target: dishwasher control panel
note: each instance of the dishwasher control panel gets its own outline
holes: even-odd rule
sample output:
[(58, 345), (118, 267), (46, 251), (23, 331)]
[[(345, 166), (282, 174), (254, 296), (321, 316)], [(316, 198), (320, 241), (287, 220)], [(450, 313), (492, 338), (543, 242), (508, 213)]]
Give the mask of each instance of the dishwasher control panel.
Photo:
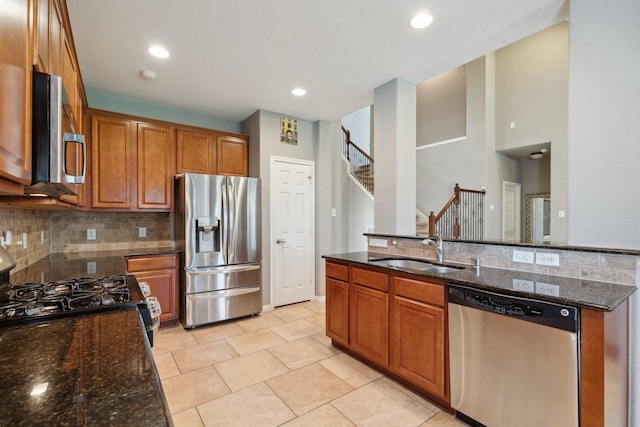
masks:
[(520, 297), (505, 295), (458, 285), (449, 285), (448, 290), (449, 303), (461, 305), (481, 310), (524, 320), (569, 331), (577, 332), (579, 324), (579, 308), (550, 302)]
[(495, 312), (501, 314), (507, 314), (511, 316), (516, 316), (520, 317), (529, 316), (542, 316), (544, 313), (544, 309), (539, 307), (506, 301), (501, 301), (495, 298), (492, 298), (476, 294), (468, 294), (464, 297), (471, 305), (481, 307), (486, 310)]

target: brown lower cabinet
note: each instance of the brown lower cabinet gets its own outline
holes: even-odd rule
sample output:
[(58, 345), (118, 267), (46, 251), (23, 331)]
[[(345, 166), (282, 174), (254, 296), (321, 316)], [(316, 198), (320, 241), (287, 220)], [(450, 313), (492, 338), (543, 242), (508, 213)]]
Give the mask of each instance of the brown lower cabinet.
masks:
[[(399, 273), (338, 261), (326, 261), (326, 314), (327, 334), (335, 344), (361, 358), (414, 388), (423, 392), (444, 406), (450, 405), (446, 288), (445, 282)], [(589, 427), (628, 426), (629, 330), (629, 302), (625, 301), (611, 312), (586, 308), (581, 308), (580, 373), (580, 425)]]
[(413, 384), (448, 402), (449, 398), (449, 392), (447, 372), (447, 355), (445, 295), (445, 287), (443, 283), (396, 276), (393, 280), (393, 287), (394, 293), (391, 310), (393, 314), (391, 338), (391, 367), (393, 371)]
[(444, 405), (449, 406), (449, 395), (447, 358), (445, 285), (441, 282), (389, 273), (379, 269), (372, 269), (329, 261), (326, 264), (327, 311), (326, 316), (327, 334), (334, 342), (415, 388), (419, 389)]
[(133, 274), (136, 278), (138, 282), (144, 282), (148, 283), (152, 295), (157, 297), (161, 307), (162, 313), (160, 317), (160, 327), (173, 326), (177, 324), (179, 316), (178, 287), (179, 289), (178, 258), (178, 254), (164, 254), (160, 255), (151, 255), (129, 256), (125, 257), (126, 270), (127, 274)]

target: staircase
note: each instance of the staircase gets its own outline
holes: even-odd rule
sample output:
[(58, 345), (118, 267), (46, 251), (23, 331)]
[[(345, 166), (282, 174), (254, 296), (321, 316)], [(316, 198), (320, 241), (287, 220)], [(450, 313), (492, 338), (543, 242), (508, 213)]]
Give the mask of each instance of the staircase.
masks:
[(437, 234), (444, 238), (470, 240), (483, 240), (483, 234), (484, 226), (483, 222), (485, 190), (473, 190), (460, 188), (457, 183), (454, 188), (454, 193), (449, 200), (437, 215), (432, 211), (429, 216), (427, 232), (429, 236)]
[(351, 140), (350, 135), (350, 131), (342, 127), (343, 135), (343, 141), (342, 152), (343, 156), (349, 165), (349, 172), (352, 178), (357, 182), (372, 196), (374, 195), (374, 175), (373, 158), (370, 156), (354, 143)]
[[(477, 240), (483, 240), (483, 205), (485, 190), (470, 190), (461, 188), (457, 183), (454, 189), (454, 193), (442, 209), (436, 216), (432, 210), (428, 217), (416, 209), (416, 235), (428, 236), (437, 234), (444, 238), (454, 239)], [(374, 159), (351, 141), (350, 132), (342, 126), (343, 136), (342, 154), (349, 167), (349, 176), (373, 197), (374, 193)]]

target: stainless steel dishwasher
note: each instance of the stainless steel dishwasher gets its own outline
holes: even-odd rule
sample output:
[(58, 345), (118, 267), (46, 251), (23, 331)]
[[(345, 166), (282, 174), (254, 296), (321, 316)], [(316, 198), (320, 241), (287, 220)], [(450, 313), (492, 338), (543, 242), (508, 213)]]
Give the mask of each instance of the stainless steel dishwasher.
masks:
[(448, 305), (451, 396), (451, 405), (458, 413), (461, 419), (490, 427), (579, 426), (579, 308), (493, 293), (456, 285), (448, 285)]

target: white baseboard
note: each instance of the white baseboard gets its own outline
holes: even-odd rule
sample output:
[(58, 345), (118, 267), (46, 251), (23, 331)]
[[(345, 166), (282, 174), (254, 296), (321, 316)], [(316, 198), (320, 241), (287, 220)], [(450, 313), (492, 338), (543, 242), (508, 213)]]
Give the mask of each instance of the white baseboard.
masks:
[(263, 305), (262, 310), (263, 311), (271, 311), (273, 310), (273, 306), (271, 305)]
[(314, 296), (313, 301), (322, 301), (320, 302), (326, 301), (326, 296)]

